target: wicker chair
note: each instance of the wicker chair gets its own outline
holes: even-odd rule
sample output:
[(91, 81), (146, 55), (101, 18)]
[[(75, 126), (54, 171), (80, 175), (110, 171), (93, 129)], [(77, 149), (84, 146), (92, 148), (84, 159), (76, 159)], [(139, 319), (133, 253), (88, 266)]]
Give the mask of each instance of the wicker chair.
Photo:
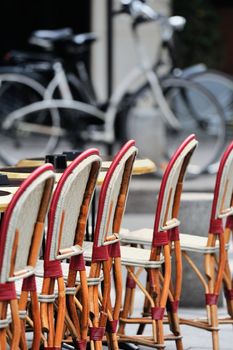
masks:
[[(90, 339), (94, 341), (95, 349), (102, 349), (102, 341), (106, 331), (107, 339), (109, 348), (118, 349), (118, 343), (116, 333), (120, 310), (122, 302), (122, 287), (121, 258), (119, 240), (119, 232), (125, 208), (133, 165), (137, 152), (134, 141), (130, 140), (124, 145), (117, 154), (107, 172), (100, 191), (97, 218), (94, 235), (94, 242), (85, 242), (84, 247), (84, 256), (86, 260), (91, 261), (91, 266), (90, 277), (94, 278), (98, 278), (102, 269), (104, 276), (102, 292), (101, 295), (98, 286), (92, 286), (89, 288), (90, 308), (90, 315), (93, 325), (90, 329)], [(113, 306), (110, 299), (111, 283), (111, 275), (110, 275), (112, 268), (114, 275), (115, 295), (114, 304)]]
[[(41, 336), (41, 326), (35, 280), (35, 269), (41, 245), (44, 228), (44, 223), (52, 192), (54, 181), (54, 174), (52, 164), (46, 164), (35, 170), (22, 184), (13, 197), (4, 215), (0, 231), (0, 349), (6, 349), (6, 338), (9, 342), (12, 350), (18, 349), (20, 343), (20, 349), (26, 349), (27, 347), (25, 332), (25, 320), (27, 317), (27, 305), (28, 295), (30, 292), (31, 304), (31, 311), (33, 323), (34, 334), (32, 346), (33, 349), (39, 349)], [(24, 279), (19, 304), (17, 300), (16, 293), (15, 281)], [(9, 308), (10, 304), (10, 311), (8, 314)]]
[[(64, 335), (65, 323), (71, 331), (72, 341), (79, 348), (85, 348), (87, 339), (88, 325), (88, 314), (89, 310), (88, 299), (88, 290), (86, 272), (83, 257), (83, 242), (86, 230), (86, 226), (89, 209), (101, 164), (101, 160), (97, 149), (90, 149), (85, 151), (73, 161), (65, 171), (58, 183), (53, 196), (50, 208), (48, 220), (48, 228), (46, 240), (44, 260), (39, 262), (36, 272), (39, 281), (43, 280), (42, 290), (39, 297), (41, 310), (42, 329), (47, 335), (46, 340), (44, 337), (44, 349), (60, 349)], [(82, 308), (81, 312), (77, 313), (74, 299), (77, 283), (80, 284)], [(61, 261), (70, 258), (69, 267), (65, 263), (62, 271)], [(66, 277), (66, 286), (64, 282), (63, 271)], [(67, 302), (67, 313), (65, 304)], [(79, 271), (79, 278), (76, 276)], [(43, 279), (39, 278), (43, 275)]]
[[(185, 172), (191, 157), (197, 145), (195, 135), (190, 135), (180, 146), (171, 159), (163, 176), (158, 197), (157, 206), (154, 224), (154, 229), (143, 229), (132, 232), (121, 232), (121, 243), (134, 245), (151, 246), (151, 249), (144, 249), (144, 262), (140, 261), (140, 256), (137, 249), (132, 247), (121, 247), (122, 255), (125, 248), (128, 256), (121, 262), (126, 265), (128, 272), (124, 305), (120, 320), (120, 326), (119, 331), (120, 341), (136, 343), (155, 348), (164, 348), (164, 340), (175, 340), (177, 349), (183, 349), (177, 312), (181, 292), (182, 274), (182, 263), (179, 239), (179, 226), (178, 213), (183, 183)], [(132, 308), (132, 303), (134, 292), (136, 285), (140, 288), (145, 297), (143, 317), (128, 317)], [(174, 333), (164, 337), (164, 312), (167, 304), (168, 306), (168, 313), (171, 331)], [(125, 334), (125, 325), (136, 323), (140, 324), (137, 335), (131, 335)], [(173, 286), (171, 280), (171, 249), (173, 249), (175, 257), (173, 265), (176, 271), (175, 285)], [(145, 287), (140, 281), (139, 278), (140, 273), (143, 269), (147, 271), (147, 283)], [(152, 334), (148, 336), (143, 335), (144, 328), (146, 324), (152, 324)], [(135, 271), (135, 266), (140, 267), (139, 271)], [(131, 254), (129, 250), (133, 250)]]
[[(182, 254), (189, 265), (194, 271), (199, 279), (203, 287), (207, 314), (207, 319), (181, 319), (182, 323), (188, 325), (205, 329), (212, 333), (212, 342), (214, 350), (220, 349), (219, 344), (219, 322), (224, 322), (224, 320), (219, 320), (217, 304), (223, 278), (224, 276), (224, 285), (227, 298), (228, 311), (231, 317), (230, 322), (232, 323), (232, 312), (231, 281), (231, 276), (229, 268), (229, 262), (227, 258), (227, 250), (230, 237), (230, 230), (232, 221), (233, 209), (232, 194), (233, 196), (233, 179), (232, 175), (233, 169), (233, 141), (228, 147), (222, 156), (216, 178), (209, 229), (208, 237), (203, 237), (184, 234), (180, 234), (180, 239)], [(204, 263), (204, 274), (199, 270), (189, 255), (189, 252), (197, 253), (202, 255)], [(223, 219), (227, 218), (225, 233), (223, 227)]]

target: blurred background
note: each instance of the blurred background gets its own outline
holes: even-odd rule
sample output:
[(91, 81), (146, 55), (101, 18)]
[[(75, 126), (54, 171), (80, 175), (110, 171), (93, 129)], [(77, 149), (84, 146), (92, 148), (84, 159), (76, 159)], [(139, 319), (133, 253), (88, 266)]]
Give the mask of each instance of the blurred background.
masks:
[[(109, 33), (109, 12), (111, 8), (116, 8), (120, 5), (118, 0), (76, 0), (56, 1), (56, 5), (53, 1), (44, 0), (38, 1), (20, 0), (0, 1), (1, 20), (0, 25), (0, 54), (1, 58), (9, 49), (27, 49), (27, 40), (33, 29), (52, 29), (66, 27), (72, 27), (76, 33), (92, 31), (97, 32), (100, 40), (92, 47), (92, 53), (86, 59), (92, 72), (94, 82), (100, 97), (104, 99), (110, 88), (108, 83), (115, 87), (128, 70), (135, 64), (134, 55), (130, 56), (131, 37), (127, 35), (129, 18), (125, 16), (118, 16), (112, 20), (112, 32)], [(156, 9), (168, 14), (182, 15), (188, 20), (184, 30), (179, 35), (176, 46), (179, 66), (184, 67), (195, 63), (204, 62), (211, 68), (215, 68), (233, 75), (233, 66), (232, 62), (233, 52), (233, 2), (229, 0), (149, 0), (148, 3)], [(159, 28), (153, 25), (146, 25), (144, 30), (145, 40), (149, 41), (152, 49), (156, 55), (156, 48), (159, 43)], [(110, 83), (105, 79), (109, 56), (107, 52), (109, 44), (109, 34), (113, 42), (111, 48), (114, 53), (112, 79)], [(123, 54), (128, 47), (127, 55)]]

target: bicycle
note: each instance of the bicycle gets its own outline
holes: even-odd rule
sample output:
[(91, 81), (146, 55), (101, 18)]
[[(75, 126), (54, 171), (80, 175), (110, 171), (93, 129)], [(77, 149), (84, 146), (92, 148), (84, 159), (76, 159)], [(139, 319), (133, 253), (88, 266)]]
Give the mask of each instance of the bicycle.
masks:
[[(1, 87), (0, 92), (1, 100), (5, 102), (3, 93), (13, 96), (9, 89), (15, 89), (20, 84), (20, 95), (26, 89), (26, 101), (25, 105), (4, 115), (1, 119), (0, 138), (0, 157), (4, 160), (15, 162), (14, 154), (16, 146), (21, 158), (22, 148), (26, 155), (32, 144), (37, 142), (42, 154), (51, 153), (55, 149), (59, 139), (67, 137), (84, 142), (101, 142), (111, 146), (118, 140), (133, 137), (129, 124), (134, 118), (135, 106), (140, 104), (142, 109), (149, 108), (155, 113), (159, 109), (164, 123), (167, 141), (170, 151), (176, 148), (181, 139), (192, 132), (196, 132), (199, 139), (199, 153), (208, 152), (208, 156), (201, 157), (197, 155), (189, 171), (193, 174), (199, 174), (208, 168), (218, 157), (221, 152), (224, 141), (225, 131), (224, 115), (220, 105), (209, 91), (198, 83), (174, 77), (159, 78), (153, 67), (147, 64), (146, 56), (138, 34), (138, 29), (142, 23), (164, 19), (147, 5), (138, 0), (121, 1), (121, 11), (116, 11), (115, 15), (125, 13), (132, 18), (132, 33), (139, 60), (140, 65), (129, 73), (110, 98), (105, 106), (99, 107), (91, 82), (81, 58), (77, 56), (88, 47), (96, 39), (93, 34), (74, 35), (69, 28), (56, 31), (38, 31), (33, 34), (32, 39), (39, 47), (51, 51), (52, 55), (43, 60), (40, 54), (40, 62), (26, 60), (21, 73), (11, 73), (11, 67), (7, 74), (0, 74)], [(36, 74), (39, 63), (39, 68), (43, 70), (46, 65), (52, 66), (53, 76), (48, 85), (44, 86), (30, 74)], [(71, 118), (66, 118), (60, 113), (61, 109), (77, 111), (80, 113), (73, 113)], [(172, 16), (168, 21), (173, 28), (177, 27)], [(7, 140), (13, 145), (8, 144), (7, 155), (4, 149)], [(138, 82), (143, 76), (145, 82), (138, 87)], [(32, 99), (33, 103), (28, 104), (28, 99)], [(66, 126), (68, 119), (71, 127)], [(77, 72), (75, 75), (75, 67), (77, 63)], [(148, 98), (144, 100), (145, 92)], [(196, 108), (197, 103), (202, 108)], [(58, 92), (62, 98), (58, 99)], [(1, 103), (0, 110), (4, 110)], [(184, 118), (183, 112), (187, 113)], [(78, 121), (79, 130), (76, 123)]]
[[(206, 88), (215, 96), (222, 108), (224, 112), (225, 121), (226, 125), (227, 138), (232, 138), (233, 114), (233, 77), (225, 73), (218, 71), (214, 69), (209, 69), (205, 64), (201, 63), (196, 64), (190, 67), (182, 68), (177, 64), (178, 60), (175, 48), (176, 46), (176, 31), (173, 30), (172, 26), (167, 26), (162, 32), (162, 43), (161, 47), (165, 49), (168, 55), (170, 62), (169, 74), (179, 78), (192, 80), (197, 82)], [(180, 31), (185, 27), (186, 21), (184, 17), (178, 16), (176, 18), (180, 25)], [(210, 172), (216, 172), (216, 168), (217, 164), (216, 164), (209, 168)]]

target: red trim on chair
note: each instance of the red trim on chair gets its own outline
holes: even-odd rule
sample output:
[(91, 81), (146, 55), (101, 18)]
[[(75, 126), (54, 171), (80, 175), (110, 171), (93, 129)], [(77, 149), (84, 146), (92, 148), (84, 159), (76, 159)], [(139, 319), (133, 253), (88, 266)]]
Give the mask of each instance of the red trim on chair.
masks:
[(85, 271), (85, 264), (83, 256), (83, 254), (79, 254), (81, 255), (72, 256), (70, 260), (70, 269), (76, 271)]
[(192, 134), (183, 141), (183, 142), (176, 151), (169, 162), (162, 178), (159, 194), (157, 204), (155, 219), (152, 246), (155, 247), (157, 246), (156, 241), (157, 241), (157, 237), (159, 230), (159, 224), (162, 207), (163, 203), (164, 195), (168, 178), (175, 162), (185, 148), (191, 141), (195, 140), (195, 136), (196, 135)]
[(90, 327), (90, 340), (101, 341), (104, 335), (105, 331), (105, 327)]
[(180, 240), (179, 233), (179, 227), (177, 226), (173, 228), (168, 230), (168, 236), (170, 241), (176, 241)]
[(87, 340), (73, 340), (74, 344), (75, 344), (75, 348), (81, 350), (86, 350), (87, 344)]
[(15, 286), (14, 282), (7, 282), (5, 283), (0, 283), (0, 301), (5, 301), (10, 300), (17, 299), (16, 293)]
[(62, 277), (63, 275), (60, 261), (56, 260), (50, 261), (45, 260), (44, 263), (44, 277), (47, 278), (55, 278)]
[(60, 179), (58, 183), (51, 202), (49, 214), (49, 224), (48, 228), (46, 244), (45, 251), (45, 259), (49, 260), (50, 250), (51, 246), (54, 223), (55, 214), (57, 206), (61, 191), (65, 182), (70, 174), (73, 170), (75, 168), (85, 159), (93, 155), (98, 155), (99, 157), (99, 152), (97, 149), (93, 148), (94, 149), (89, 149), (81, 153), (78, 157), (73, 160), (64, 172)]
[(227, 217), (226, 222), (226, 228), (229, 228), (232, 232), (233, 230), (233, 215), (231, 215)]
[(93, 244), (92, 258), (92, 262), (105, 261), (107, 261), (109, 257), (108, 250), (108, 246), (95, 246), (95, 248)]
[(222, 223), (222, 219), (220, 218), (216, 218), (218, 219), (211, 219), (210, 222), (209, 233), (220, 235), (221, 234), (224, 232)]
[(165, 308), (159, 307), (152, 307), (151, 310), (151, 315), (153, 320), (162, 320), (164, 316)]
[(233, 289), (228, 289), (224, 288), (224, 294), (226, 299), (230, 301), (231, 300), (233, 300)]
[(163, 246), (168, 244), (169, 243), (168, 232), (166, 231), (160, 231), (159, 233), (158, 231), (156, 235), (154, 235), (153, 242), (153, 247)]
[(61, 347), (46, 347), (46, 346), (42, 349), (47, 350), (61, 350)]
[(206, 301), (206, 305), (216, 305), (218, 301), (218, 295), (216, 294), (206, 293), (205, 296)]
[(211, 215), (211, 219), (215, 219), (216, 215), (216, 210), (218, 199), (221, 181), (222, 175), (224, 168), (226, 162), (233, 149), (233, 142), (231, 142), (230, 145), (229, 145), (221, 158), (217, 174), (216, 179), (215, 185), (214, 196), (212, 207)]
[(104, 207), (105, 199), (107, 192), (107, 190), (113, 174), (116, 168), (121, 160), (125, 154), (131, 147), (135, 145), (135, 141), (134, 140), (130, 140), (124, 145), (116, 155), (113, 160), (107, 172), (103, 183), (101, 187), (99, 198), (99, 203), (97, 217), (95, 230), (94, 239), (94, 245), (96, 248), (98, 244), (99, 232), (101, 223)]
[(4, 214), (3, 220), (1, 224), (0, 237), (1, 235), (0, 246), (0, 272), (2, 268), (2, 266), (4, 253), (6, 237), (9, 223), (12, 213), (16, 205), (16, 204), (24, 192), (38, 176), (49, 170), (55, 171), (54, 170), (54, 166), (53, 168), (52, 164), (47, 163), (39, 167), (30, 174), (27, 179), (25, 179), (21, 185), (12, 198)]
[(121, 257), (120, 246), (120, 242), (118, 242), (120, 241), (116, 242), (112, 244), (111, 243), (108, 247), (109, 255), (111, 258), (116, 258)]
[(177, 313), (179, 306), (179, 300), (176, 300), (172, 301), (168, 300), (168, 302), (166, 306), (167, 310), (174, 313)]
[(35, 275), (31, 275), (33, 276), (30, 276), (26, 278), (24, 278), (22, 286), (22, 291), (33, 292), (37, 291), (36, 290), (36, 282)]
[(109, 333), (116, 333), (118, 324), (118, 320), (108, 320), (107, 322), (106, 331)]
[(126, 283), (126, 287), (132, 289), (136, 288), (136, 283), (134, 279), (128, 274), (127, 277)]

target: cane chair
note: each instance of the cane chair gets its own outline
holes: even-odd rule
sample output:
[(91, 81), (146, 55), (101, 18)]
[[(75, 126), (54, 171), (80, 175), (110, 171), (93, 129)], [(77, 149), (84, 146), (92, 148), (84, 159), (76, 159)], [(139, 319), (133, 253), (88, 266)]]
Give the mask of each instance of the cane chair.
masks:
[[(229, 268), (229, 263), (227, 259), (227, 251), (233, 212), (233, 204), (232, 200), (233, 188), (233, 141), (228, 147), (222, 156), (216, 178), (210, 221), (208, 237), (203, 237), (184, 234), (180, 234), (180, 238), (182, 254), (189, 265), (194, 271), (199, 279), (204, 289), (207, 318), (206, 320), (181, 319), (181, 323), (210, 331), (212, 334), (212, 344), (214, 350), (219, 349), (219, 321), (217, 304), (222, 282), (224, 276), (224, 282), (227, 298), (227, 304), (230, 315), (232, 317), (231, 279)], [(204, 263), (204, 274), (199, 270), (190, 256), (189, 252), (202, 254)], [(227, 219), (225, 234), (223, 227), (223, 219)]]
[[(132, 171), (133, 165), (137, 152), (134, 141), (130, 140), (123, 146), (114, 158), (111, 165), (106, 174), (99, 196), (97, 216), (93, 242), (85, 242), (84, 249), (84, 256), (86, 260), (91, 261), (91, 266), (90, 277), (95, 278), (99, 277), (102, 268), (104, 277), (102, 292), (101, 295), (97, 285), (89, 287), (90, 307), (90, 315), (93, 325), (90, 329), (90, 340), (94, 340), (95, 349), (101, 349), (106, 329), (107, 340), (109, 348), (118, 349), (118, 344), (116, 334), (120, 310), (122, 302), (122, 286), (121, 263), (119, 240), (119, 232), (125, 208)], [(111, 269), (113, 268), (115, 291), (114, 305), (112, 307), (110, 298), (111, 284)]]
[[(6, 349), (6, 344), (7, 334), (10, 345), (10, 348), (14, 350), (19, 348), (23, 349), (27, 347), (26, 343), (25, 328), (24, 320), (27, 316), (26, 306), (24, 302), (30, 292), (31, 304), (32, 304), (31, 311), (34, 328), (34, 333), (32, 347), (34, 349), (39, 349), (40, 344), (41, 330), (40, 316), (34, 274), (42, 240), (45, 219), (51, 196), (54, 182), (54, 173), (52, 164), (46, 164), (35, 170), (21, 185), (13, 197), (4, 215), (0, 230), (0, 349)], [(15, 281), (23, 279), (22, 291), (20, 299), (18, 304), (16, 293)], [(10, 312), (7, 316), (7, 311), (9, 311), (10, 304)]]
[[(179, 147), (169, 162), (162, 179), (157, 202), (154, 225), (154, 229), (142, 229), (132, 232), (121, 232), (121, 243), (134, 245), (151, 246), (151, 249), (142, 249), (144, 252), (144, 263), (140, 262), (138, 250), (132, 247), (121, 247), (122, 255), (122, 262), (127, 268), (128, 274), (126, 284), (125, 300), (120, 319), (120, 324), (119, 331), (120, 341), (136, 343), (155, 348), (164, 348), (164, 340), (175, 340), (177, 349), (183, 349), (177, 312), (181, 291), (182, 275), (182, 263), (179, 239), (179, 225), (178, 214), (183, 183), (185, 172), (191, 157), (197, 145), (197, 141), (194, 135), (190, 135)], [(140, 288), (145, 297), (143, 317), (129, 317), (134, 292), (136, 285)], [(132, 336), (125, 334), (125, 325), (134, 323), (140, 324), (137, 335)], [(169, 317), (170, 327), (173, 334), (164, 336), (164, 313), (166, 305), (168, 306), (167, 310)], [(175, 259), (174, 263), (176, 276), (174, 288), (171, 281), (171, 247), (174, 251)], [(139, 279), (139, 274), (142, 269), (147, 270), (147, 281), (146, 286), (143, 286)], [(152, 324), (152, 336), (147, 336), (143, 335), (144, 328), (146, 324)], [(128, 252), (128, 256), (124, 261), (123, 256), (124, 248)], [(135, 272), (135, 266), (141, 267), (141, 270)], [(160, 257), (162, 253), (165, 261)]]
[[(230, 266), (228, 253), (226, 256), (226, 262), (225, 269), (223, 275), (223, 281), (224, 293), (227, 307), (228, 317), (219, 318), (219, 323), (233, 323), (233, 285), (232, 270)], [(233, 215), (231, 215), (227, 217), (224, 233), (225, 242), (228, 247), (230, 247), (230, 243), (232, 243), (232, 241), (230, 242), (231, 237), (233, 234)], [(233, 197), (231, 200), (231, 205), (233, 208)]]
[[(90, 149), (85, 151), (72, 162), (64, 172), (58, 183), (52, 198), (48, 219), (48, 228), (45, 247), (44, 261), (38, 263), (36, 273), (39, 279), (43, 275), (43, 283), (41, 293), (39, 297), (41, 314), (42, 328), (44, 332), (48, 336), (44, 340), (44, 349), (61, 349), (61, 345), (64, 334), (64, 328), (65, 321), (75, 325), (72, 329), (72, 334), (73, 342), (77, 348), (84, 349), (86, 344), (88, 327), (88, 289), (82, 245), (86, 230), (86, 225), (91, 201), (96, 184), (101, 164), (101, 160), (97, 149)], [(82, 308), (82, 312), (77, 315), (74, 299), (76, 289), (77, 271), (79, 275), (78, 283), (80, 284)], [(70, 258), (69, 269), (65, 269), (66, 277), (66, 286), (64, 282), (61, 261)], [(66, 309), (65, 302), (67, 305), (67, 314)]]

